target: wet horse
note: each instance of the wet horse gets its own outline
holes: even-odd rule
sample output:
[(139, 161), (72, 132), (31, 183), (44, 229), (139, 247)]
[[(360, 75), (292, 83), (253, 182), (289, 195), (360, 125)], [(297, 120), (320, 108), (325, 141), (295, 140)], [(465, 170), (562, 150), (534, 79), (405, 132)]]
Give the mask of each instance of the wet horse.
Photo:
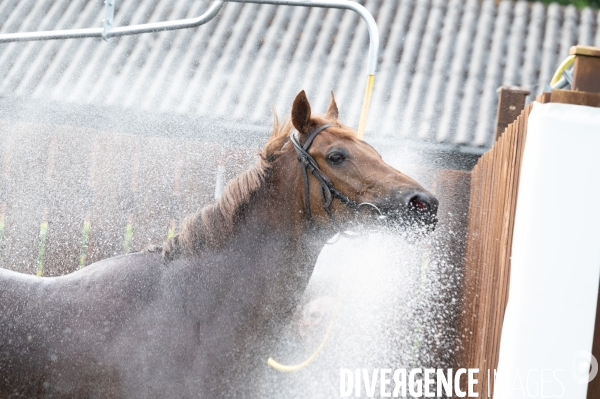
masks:
[(417, 183), (385, 163), (371, 146), (357, 138), (354, 131), (340, 123), (333, 95), (325, 115), (313, 116), (304, 91), (294, 99), (290, 117), (284, 124), (277, 123), (256, 164), (229, 183), (219, 200), (183, 220), (180, 232), (160, 247), (104, 260), (62, 277), (36, 277), (0, 269), (0, 398), (188, 398), (253, 396), (251, 384), (256, 371), (264, 367), (271, 345), (293, 313), (307, 285), (318, 255), (327, 240), (339, 231), (360, 226), (435, 224), (437, 200)]

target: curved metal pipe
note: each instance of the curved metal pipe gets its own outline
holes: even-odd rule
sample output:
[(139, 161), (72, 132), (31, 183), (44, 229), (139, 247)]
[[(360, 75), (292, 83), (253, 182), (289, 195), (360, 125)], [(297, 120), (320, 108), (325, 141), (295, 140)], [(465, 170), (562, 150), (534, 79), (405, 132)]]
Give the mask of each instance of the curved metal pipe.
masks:
[[(360, 4), (346, 0), (215, 0), (205, 13), (195, 18), (119, 27), (113, 28), (106, 32), (106, 38), (145, 33), (190, 28), (199, 26), (211, 20), (219, 11), (225, 1), (230, 2), (314, 7), (345, 9), (355, 11), (367, 24), (370, 40), (367, 68), (367, 75), (374, 75), (376, 71), (379, 45), (379, 34), (375, 20), (365, 7)], [(77, 38), (102, 37), (103, 28), (90, 28), (88, 29), (76, 29), (30, 32), (21, 32), (0, 34), (0, 43), (23, 41), (31, 41), (65, 39)]]
[[(105, 38), (136, 34), (197, 27), (211, 20), (218, 12), (221, 8), (223, 4), (223, 0), (216, 0), (211, 5), (203, 14), (195, 18), (144, 24), (113, 28), (105, 33)], [(96, 37), (103, 38), (103, 28), (91, 28), (89, 29), (74, 29), (33, 32), (23, 32), (0, 34), (0, 43), (49, 40), (83, 38)]]
[(358, 136), (361, 140), (364, 136), (364, 132), (366, 124), (378, 61), (379, 41), (379, 32), (375, 21), (371, 14), (365, 7), (358, 3), (347, 0), (224, 0), (230, 2), (281, 5), (329, 8), (345, 9), (353, 11), (360, 15), (367, 25), (370, 40), (367, 67), (367, 81), (358, 128)]
[(375, 75), (377, 67), (377, 63), (379, 46), (379, 32), (375, 20), (367, 9), (359, 3), (347, 0), (224, 0), (228, 2), (247, 3), (282, 5), (312, 7), (345, 9), (355, 11), (366, 22), (369, 34), (370, 40), (367, 69), (367, 75)]
[(23, 32), (0, 34), (0, 43), (49, 40), (97, 37), (107, 40), (112, 37), (197, 27), (211, 20), (219, 11), (225, 1), (230, 2), (281, 5), (344, 9), (354, 11), (366, 22), (370, 40), (367, 64), (367, 83), (365, 91), (358, 129), (358, 137), (363, 138), (377, 66), (379, 46), (379, 33), (375, 20), (366, 8), (360, 4), (347, 0), (215, 0), (205, 12), (200, 17), (171, 21), (167, 21), (119, 27), (112, 27), (112, 17), (114, 10), (114, 1), (107, 2), (105, 10), (106, 20), (103, 28), (77, 29), (31, 32)]

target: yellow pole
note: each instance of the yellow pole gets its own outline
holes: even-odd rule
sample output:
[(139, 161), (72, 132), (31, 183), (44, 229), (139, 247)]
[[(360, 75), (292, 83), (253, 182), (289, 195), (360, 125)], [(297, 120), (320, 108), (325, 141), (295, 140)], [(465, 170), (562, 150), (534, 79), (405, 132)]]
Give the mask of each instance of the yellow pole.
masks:
[(375, 75), (371, 74), (372, 75), (368, 75), (367, 85), (365, 91), (361, 113), (358, 130), (358, 137), (362, 140), (364, 136), (364, 132), (368, 114), (370, 103), (374, 82)]

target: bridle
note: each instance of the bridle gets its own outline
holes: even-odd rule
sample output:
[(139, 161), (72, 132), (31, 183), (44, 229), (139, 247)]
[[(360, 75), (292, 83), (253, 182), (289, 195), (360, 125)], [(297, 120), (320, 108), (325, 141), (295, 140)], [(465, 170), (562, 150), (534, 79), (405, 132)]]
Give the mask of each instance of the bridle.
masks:
[[(317, 162), (308, 152), (308, 150), (314, 139), (320, 132), (330, 127), (336, 126), (333, 124), (325, 124), (316, 128), (310, 135), (303, 146), (301, 146), (295, 131), (290, 132), (290, 139), (297, 153), (297, 158), (300, 163), (303, 177), (306, 214), (308, 221), (312, 223), (312, 215), (310, 209), (310, 199), (308, 173), (309, 170), (320, 185), (320, 191), (323, 207), (339, 234), (337, 237), (344, 236), (351, 238), (359, 237), (361, 235), (349, 235), (343, 231), (335, 221), (331, 212), (331, 205), (334, 198), (338, 199), (344, 204), (353, 210), (358, 211), (362, 205), (366, 205), (370, 206), (377, 210), (380, 214), (379, 218), (385, 218), (376, 206), (370, 203), (365, 202), (358, 204), (335, 188), (333, 184), (326, 174), (320, 169)], [(338, 299), (335, 312), (332, 317), (323, 340), (314, 353), (303, 362), (296, 365), (290, 366), (282, 365), (269, 356), (268, 360), (268, 365), (279, 371), (288, 372), (297, 371), (305, 367), (311, 363), (324, 346), (331, 332), (338, 313), (342, 290), (342, 282), (340, 285), (337, 296)], [(327, 243), (332, 244), (336, 241)]]
[(335, 227), (339, 229), (331, 211), (331, 205), (334, 198), (338, 199), (344, 204), (353, 210), (358, 211), (359, 205), (335, 188), (329, 178), (319, 167), (317, 161), (307, 152), (317, 135), (322, 131), (330, 127), (336, 126), (333, 124), (325, 124), (316, 128), (310, 135), (304, 144), (304, 146), (300, 145), (296, 132), (294, 130), (290, 135), (290, 139), (296, 151), (298, 160), (302, 166), (302, 171), (304, 186), (304, 193), (306, 213), (307, 219), (312, 223), (312, 216), (310, 208), (310, 197), (309, 188), (308, 171), (312, 174), (320, 185), (320, 191), (323, 207)]
[(307, 220), (312, 223), (312, 215), (310, 209), (310, 196), (309, 189), (308, 170), (315, 178), (320, 186), (320, 191), (323, 207), (332, 223), (341, 235), (346, 235), (338, 225), (333, 217), (331, 210), (331, 205), (335, 197), (350, 209), (357, 211), (364, 205), (368, 205), (373, 207), (381, 214), (378, 208), (372, 204), (366, 202), (359, 204), (348, 197), (335, 188), (332, 182), (329, 178), (319, 167), (317, 161), (307, 152), (316, 136), (322, 131), (330, 127), (336, 126), (333, 124), (325, 124), (316, 128), (310, 135), (302, 147), (299, 141), (296, 132), (292, 131), (290, 134), (290, 139), (296, 151), (298, 160), (302, 166), (302, 171), (304, 186), (304, 195)]

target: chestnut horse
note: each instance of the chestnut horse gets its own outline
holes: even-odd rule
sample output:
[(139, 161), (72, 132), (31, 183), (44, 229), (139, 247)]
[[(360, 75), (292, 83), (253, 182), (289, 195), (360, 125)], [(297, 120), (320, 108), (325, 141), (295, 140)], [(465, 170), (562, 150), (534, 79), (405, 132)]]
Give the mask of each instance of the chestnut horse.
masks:
[(251, 382), (265, 365), (271, 347), (298, 304), (322, 247), (335, 233), (352, 228), (418, 224), (431, 227), (436, 223), (437, 200), (417, 183), (385, 163), (372, 147), (356, 137), (356, 132), (338, 122), (338, 110), (332, 95), (326, 115), (313, 116), (304, 91), (294, 99), (290, 120), (280, 125), (276, 119), (273, 131), (256, 164), (229, 183), (219, 200), (183, 220), (180, 232), (160, 247), (104, 260), (62, 277), (37, 277), (0, 269), (0, 398), (193, 398), (254, 396)]

